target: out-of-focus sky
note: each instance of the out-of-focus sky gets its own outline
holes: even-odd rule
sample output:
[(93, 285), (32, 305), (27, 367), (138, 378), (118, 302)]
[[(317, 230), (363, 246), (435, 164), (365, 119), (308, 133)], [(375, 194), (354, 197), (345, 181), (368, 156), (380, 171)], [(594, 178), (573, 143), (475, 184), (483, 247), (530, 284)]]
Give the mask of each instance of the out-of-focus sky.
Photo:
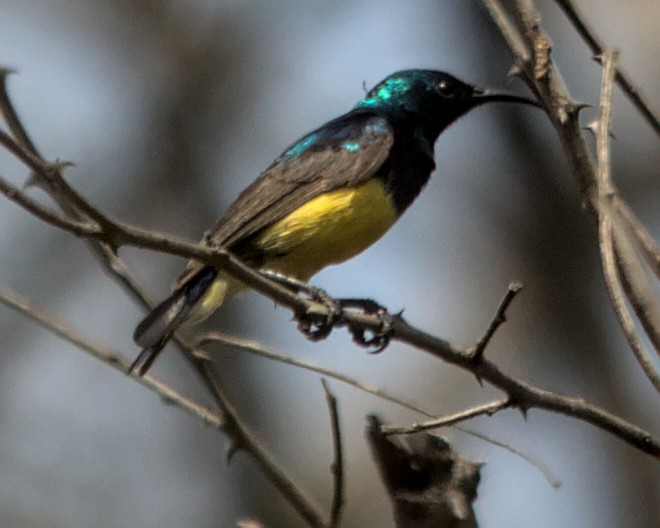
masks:
[[(328, 2), (35, 0), (1, 0), (0, 5), (0, 64), (19, 71), (9, 79), (10, 93), (32, 137), (47, 158), (73, 161), (66, 178), (96, 205), (126, 222), (196, 240), (243, 188), (297, 137), (351, 108), (368, 88), (393, 71), (414, 67), (444, 69), (469, 82), (526, 93), (522, 83), (506, 77), (511, 58), (479, 3), (461, 0)], [(436, 146), (437, 171), (417, 202), (379, 243), (349, 263), (323, 271), (313, 281), (338, 297), (372, 297), (395, 311), (405, 308), (407, 320), (446, 339), (469, 345), (480, 336), (511, 279), (526, 285), (487, 353), (505, 369), (541, 386), (585, 397), (657, 432), (657, 396), (630, 355), (609, 308), (600, 271), (593, 220), (581, 207), (577, 189), (548, 121), (535, 109), (491, 105), (474, 112), (445, 132)], [(242, 452), (226, 465), (227, 438), (158, 400), (147, 391), (3, 307), (0, 312), (0, 526), (12, 527), (233, 526), (240, 518), (255, 517), (271, 528), (303, 525)], [(444, 432), (466, 457), (486, 461), (476, 507), (482, 527), (648, 527), (660, 525), (658, 465), (608, 435), (572, 419), (532, 410), (526, 422), (513, 410), (468, 425), (541, 460), (564, 484), (555, 492), (532, 466), (502, 449), (452, 430)], [(5, 200), (0, 200), (0, 280), (89, 336), (134, 358), (131, 334), (142, 313), (101, 270), (80, 241), (45, 225)], [(442, 414), (497, 397), (497, 392), (480, 386), (473, 378), (405, 346), (393, 345), (377, 357), (367, 355), (339, 330), (328, 341), (312, 345), (297, 333), (287, 311), (252, 293), (229, 302), (206, 326), (253, 339), (285, 353), (329, 366), (404, 396)], [(316, 501), (328, 507), (331, 496), (331, 447), (325, 399), (318, 376), (230, 350), (217, 350), (216, 357), (239, 409), (282, 464)], [(331, 381), (339, 400), (346, 447), (348, 489), (344, 526), (392, 526), (390, 508), (363, 440), (364, 415), (373, 411), (400, 425), (420, 417)], [(657, 138), (619, 91), (615, 95), (613, 158), (614, 180), (653, 233), (660, 234)], [(578, 2), (605, 41), (621, 50), (621, 62), (656, 105), (660, 84), (657, 56), (660, 8), (651, 0), (620, 3)], [(539, 2), (558, 66), (575, 98), (597, 106), (600, 69), (552, 2)], [(120, 254), (154, 297), (164, 296), (183, 262), (126, 248)], [(205, 402), (185, 362), (169, 347), (152, 372)], [(28, 173), (6, 153), (0, 151), (0, 174), (21, 185)], [(585, 125), (596, 109), (586, 109)]]

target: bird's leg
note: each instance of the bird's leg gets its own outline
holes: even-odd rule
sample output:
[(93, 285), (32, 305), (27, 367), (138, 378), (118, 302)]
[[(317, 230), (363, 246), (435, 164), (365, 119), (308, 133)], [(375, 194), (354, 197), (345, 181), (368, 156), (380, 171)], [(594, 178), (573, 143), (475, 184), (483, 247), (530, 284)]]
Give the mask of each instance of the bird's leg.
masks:
[(261, 273), (271, 279), (299, 293), (303, 293), (312, 300), (320, 303), (327, 309), (320, 313), (312, 311), (296, 314), (299, 330), (310, 340), (317, 341), (326, 338), (330, 333), (334, 325), (340, 318), (342, 311), (342, 307), (340, 302), (332, 297), (324, 290), (299, 279), (267, 270), (262, 270)]
[(298, 328), (308, 339), (316, 341), (326, 338), (337, 323), (342, 321), (342, 317), (345, 309), (351, 309), (358, 310), (365, 314), (377, 316), (381, 322), (380, 328), (375, 330), (368, 330), (356, 324), (347, 323), (348, 328), (352, 335), (354, 342), (365, 348), (373, 348), (370, 353), (378, 353), (385, 349), (389, 343), (392, 335), (394, 319), (401, 314), (390, 315), (386, 308), (373, 300), (362, 298), (346, 298), (336, 299), (332, 297), (324, 290), (299, 279), (262, 269), (261, 273), (275, 281), (322, 304), (326, 309), (322, 314), (310, 311), (301, 314), (297, 314)]

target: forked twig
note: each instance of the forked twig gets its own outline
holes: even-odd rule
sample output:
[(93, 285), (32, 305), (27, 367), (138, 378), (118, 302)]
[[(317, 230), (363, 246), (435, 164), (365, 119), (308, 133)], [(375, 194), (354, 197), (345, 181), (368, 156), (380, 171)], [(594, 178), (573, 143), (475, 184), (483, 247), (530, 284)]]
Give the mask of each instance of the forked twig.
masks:
[[(612, 91), (614, 84), (614, 76), (618, 54), (612, 50), (603, 54), (603, 74), (599, 115), (596, 126), (597, 173), (600, 199), (598, 208), (599, 240), (604, 277), (612, 304), (619, 323), (634, 355), (645, 373), (656, 389), (660, 393), (660, 375), (656, 370), (650, 355), (644, 346), (636, 330), (632, 314), (625, 301), (625, 294), (616, 260), (627, 263), (626, 272), (627, 277), (634, 273), (643, 273), (638, 265), (633, 272), (633, 260), (635, 256), (633, 251), (623, 252), (627, 244), (625, 232), (617, 228), (618, 212), (612, 207), (612, 200), (615, 190), (611, 180), (610, 163), (609, 128), (612, 104)], [(641, 311), (642, 318), (646, 321), (646, 312)], [(630, 289), (633, 295), (638, 291)]]

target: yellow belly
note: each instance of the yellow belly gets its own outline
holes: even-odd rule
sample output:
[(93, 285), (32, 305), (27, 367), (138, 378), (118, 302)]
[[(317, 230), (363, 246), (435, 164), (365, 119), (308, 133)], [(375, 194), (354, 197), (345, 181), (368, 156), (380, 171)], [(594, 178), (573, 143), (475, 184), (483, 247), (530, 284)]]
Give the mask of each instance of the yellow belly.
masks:
[(326, 266), (342, 262), (356, 255), (374, 243), (391, 227), (397, 217), (393, 203), (379, 180), (372, 180), (356, 188), (345, 188), (321, 195), (300, 207), (265, 230), (255, 243), (272, 256), (266, 258), (263, 268), (306, 280)]
[[(255, 241), (255, 245), (261, 248), (266, 255), (262, 268), (304, 280), (308, 279), (326, 266), (342, 262), (358, 254), (378, 240), (392, 225), (397, 220), (397, 213), (391, 198), (386, 192), (380, 180), (372, 180), (358, 187), (340, 189), (316, 197), (264, 230)], [(221, 272), (207, 292), (192, 310), (189, 318), (190, 322), (199, 322), (207, 317), (223, 303), (224, 299), (244, 289), (244, 285), (227, 275)]]

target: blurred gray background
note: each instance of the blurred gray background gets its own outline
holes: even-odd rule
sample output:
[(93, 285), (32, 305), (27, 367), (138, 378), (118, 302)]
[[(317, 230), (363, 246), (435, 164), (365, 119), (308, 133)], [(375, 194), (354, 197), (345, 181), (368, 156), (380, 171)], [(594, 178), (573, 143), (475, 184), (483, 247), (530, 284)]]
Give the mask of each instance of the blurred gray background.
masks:
[[(506, 79), (510, 56), (479, 3), (457, 0), (406, 2), (375, 0), (324, 2), (84, 0), (0, 0), (0, 64), (20, 71), (9, 80), (11, 94), (30, 133), (45, 156), (76, 162), (66, 173), (69, 181), (103, 211), (136, 225), (196, 240), (249, 182), (297, 137), (347, 110), (376, 82), (399, 68), (426, 67), (446, 70), (471, 83), (525, 92), (521, 82)], [(438, 170), (416, 204), (376, 246), (347, 264), (321, 272), (313, 281), (336, 296), (373, 297), (422, 328), (457, 343), (471, 344), (481, 335), (510, 280), (526, 284), (487, 353), (508, 371), (553, 390), (580, 395), (657, 432), (658, 398), (625, 345), (605, 295), (592, 218), (585, 212), (551, 126), (541, 111), (495, 104), (475, 111), (444, 133), (436, 148)], [(238, 519), (256, 518), (270, 527), (297, 527), (303, 524), (243, 453), (226, 465), (227, 438), (163, 403), (149, 391), (0, 306), (0, 525), (4, 527), (91, 527), (234, 526)], [(514, 410), (473, 421), (469, 426), (538, 458), (564, 483), (555, 492), (534, 468), (505, 450), (455, 431), (444, 432), (466, 457), (486, 461), (476, 507), (482, 527), (659, 527), (659, 465), (603, 432), (568, 418), (533, 410), (526, 421)], [(131, 334), (141, 312), (102, 271), (80, 241), (40, 222), (4, 199), (0, 199), (0, 280), (90, 336), (134, 358)], [(374, 357), (355, 347), (342, 330), (320, 344), (309, 343), (296, 330), (289, 312), (250, 292), (230, 302), (204, 326), (258, 340), (279, 351), (338, 369), (446, 414), (498, 395), (471, 377), (416, 350), (396, 344)], [(218, 347), (214, 352), (241, 412), (289, 473), (326, 509), (331, 499), (329, 422), (319, 376)], [(389, 505), (363, 440), (364, 415), (375, 411), (399, 425), (419, 417), (331, 381), (339, 400), (346, 446), (348, 499), (343, 526), (392, 526)], [(656, 237), (660, 232), (660, 151), (654, 134), (618, 90), (615, 94), (613, 164), (615, 182)], [(619, 2), (579, 1), (603, 39), (622, 50), (622, 63), (657, 106), (660, 80), (657, 64), (659, 7), (654, 0)], [(597, 106), (600, 70), (553, 3), (542, 1), (544, 24), (554, 41), (554, 57), (575, 98)], [(183, 261), (125, 248), (121, 254), (155, 298), (166, 294)], [(169, 347), (152, 372), (206, 402), (184, 361)], [(26, 169), (0, 151), (0, 172), (17, 184), (25, 182)], [(595, 116), (595, 109), (585, 110), (584, 123)]]

